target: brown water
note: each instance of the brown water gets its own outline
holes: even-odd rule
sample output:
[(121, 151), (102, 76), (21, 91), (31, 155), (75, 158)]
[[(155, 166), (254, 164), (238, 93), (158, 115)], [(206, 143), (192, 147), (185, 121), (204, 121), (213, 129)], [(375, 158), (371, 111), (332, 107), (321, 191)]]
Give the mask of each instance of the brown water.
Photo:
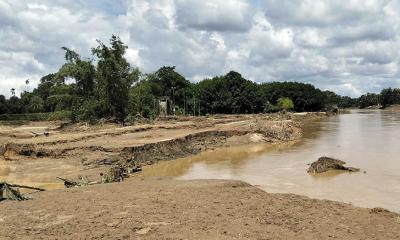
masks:
[[(400, 113), (388, 112), (377, 110), (355, 111), (350, 114), (331, 117), (322, 121), (309, 123), (304, 126), (304, 140), (295, 143), (275, 145), (271, 146), (261, 145), (249, 146), (221, 149), (174, 161), (164, 162), (146, 169), (144, 177), (168, 176), (180, 179), (239, 179), (260, 187), (268, 192), (291, 193), (304, 195), (315, 198), (335, 200), (366, 207), (383, 207), (400, 213)], [(346, 161), (348, 166), (361, 168), (363, 172), (355, 173), (327, 173), (316, 176), (306, 173), (307, 164), (313, 162), (323, 155), (337, 158)]]

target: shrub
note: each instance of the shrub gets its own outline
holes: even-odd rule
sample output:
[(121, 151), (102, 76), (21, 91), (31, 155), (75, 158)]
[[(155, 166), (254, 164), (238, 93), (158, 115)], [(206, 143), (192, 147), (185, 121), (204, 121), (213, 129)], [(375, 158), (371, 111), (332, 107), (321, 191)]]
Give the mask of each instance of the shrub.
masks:
[(277, 101), (277, 105), (280, 110), (282, 111), (286, 111), (290, 110), (294, 108), (294, 105), (292, 100), (288, 98), (279, 98)]
[(96, 121), (99, 117), (100, 107), (100, 102), (94, 99), (86, 99), (88, 100), (83, 100), (78, 102), (74, 105), (71, 117), (72, 121), (76, 122), (80, 122), (83, 121), (91, 123), (95, 123)]
[(274, 113), (279, 111), (279, 107), (270, 103), (271, 102), (267, 102), (264, 106), (264, 113)]

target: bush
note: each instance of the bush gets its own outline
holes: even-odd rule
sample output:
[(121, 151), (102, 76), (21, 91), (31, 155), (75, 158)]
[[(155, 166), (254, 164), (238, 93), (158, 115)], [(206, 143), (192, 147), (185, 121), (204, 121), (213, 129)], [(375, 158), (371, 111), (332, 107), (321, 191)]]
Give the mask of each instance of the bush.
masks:
[(89, 99), (87, 100), (83, 100), (76, 103), (75, 104), (73, 108), (71, 119), (75, 122), (79, 122), (83, 121), (91, 123), (95, 123), (96, 121), (99, 117), (100, 107), (100, 102), (94, 99)]
[(269, 102), (267, 102), (264, 106), (264, 113), (274, 113), (279, 111), (280, 110), (279, 107), (274, 105)]
[(286, 111), (290, 110), (294, 108), (294, 105), (292, 100), (288, 98), (279, 98), (277, 101), (277, 105), (280, 110), (282, 111)]

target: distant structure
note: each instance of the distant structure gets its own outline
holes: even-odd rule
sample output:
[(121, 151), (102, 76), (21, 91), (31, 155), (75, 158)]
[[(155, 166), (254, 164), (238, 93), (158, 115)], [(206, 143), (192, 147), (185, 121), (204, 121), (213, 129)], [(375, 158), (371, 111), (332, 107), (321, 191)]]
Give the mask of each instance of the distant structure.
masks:
[(171, 102), (169, 97), (168, 96), (164, 96), (159, 98), (159, 104), (160, 116), (166, 116), (170, 114), (170, 108)]

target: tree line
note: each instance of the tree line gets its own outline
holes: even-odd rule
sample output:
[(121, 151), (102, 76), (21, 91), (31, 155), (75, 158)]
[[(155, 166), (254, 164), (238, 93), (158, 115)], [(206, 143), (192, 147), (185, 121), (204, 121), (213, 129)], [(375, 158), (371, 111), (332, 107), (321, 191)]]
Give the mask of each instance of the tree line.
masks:
[(361, 108), (366, 108), (372, 106), (379, 106), (383, 108), (384, 108), (391, 105), (400, 104), (400, 88), (385, 88), (378, 94), (372, 93), (368, 93), (361, 96), (358, 100), (358, 106)]
[(160, 114), (159, 99), (169, 99), (169, 112), (175, 114), (201, 115), (212, 114), (233, 114), (275, 112), (283, 110), (304, 111), (328, 111), (336, 108), (365, 107), (376, 104), (386, 105), (400, 103), (400, 89), (384, 89), (381, 94), (366, 94), (357, 99), (339, 95), (330, 91), (323, 91), (310, 84), (295, 82), (273, 82), (258, 84), (242, 77), (240, 73), (232, 71), (223, 76), (206, 79), (197, 83), (192, 83), (176, 71), (175, 67), (165, 66), (152, 73), (145, 74), (130, 65), (124, 56), (127, 48), (120, 38), (113, 35), (108, 44), (98, 41), (98, 45), (91, 50), (94, 59), (84, 59), (76, 52), (66, 47), (62, 48), (65, 53), (65, 62), (57, 72), (49, 74), (41, 78), (39, 84), (32, 92), (24, 91), (18, 98), (15, 94), (15, 89), (11, 89), (12, 98), (7, 99), (0, 94), (0, 114), (46, 113), (64, 111), (69, 112), (73, 121), (93, 121), (104, 118), (123, 122), (135, 120), (137, 117), (154, 118)]

